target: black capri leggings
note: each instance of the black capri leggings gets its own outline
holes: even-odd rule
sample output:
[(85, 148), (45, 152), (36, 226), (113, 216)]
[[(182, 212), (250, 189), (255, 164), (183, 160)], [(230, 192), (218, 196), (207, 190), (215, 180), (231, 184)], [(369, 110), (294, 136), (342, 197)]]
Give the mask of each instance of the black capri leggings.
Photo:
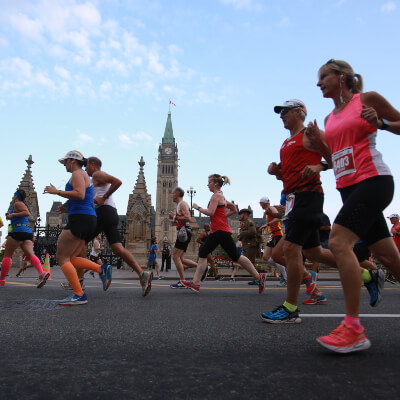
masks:
[(199, 258), (207, 258), (207, 255), (210, 253), (219, 245), (225, 250), (231, 259), (235, 262), (239, 259), (240, 255), (234, 242), (232, 238), (232, 234), (230, 232), (222, 231), (218, 230), (218, 231), (211, 233), (207, 238), (203, 246), (200, 247), (199, 252)]

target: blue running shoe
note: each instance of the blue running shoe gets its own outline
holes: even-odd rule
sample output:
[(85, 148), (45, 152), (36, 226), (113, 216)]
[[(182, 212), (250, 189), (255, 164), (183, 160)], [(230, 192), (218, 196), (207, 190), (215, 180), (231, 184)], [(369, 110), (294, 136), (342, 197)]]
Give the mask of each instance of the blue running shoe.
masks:
[(74, 294), (62, 300), (60, 300), (58, 304), (61, 305), (80, 305), (87, 304), (87, 297), (85, 293), (83, 293), (82, 297), (75, 294)]
[(208, 273), (208, 272), (210, 268), (208, 265), (207, 265), (205, 269), (201, 278), (202, 283), (206, 278)]
[(370, 305), (375, 308), (380, 302), (382, 297), (382, 293), (385, 279), (385, 275), (382, 269), (377, 270), (370, 270), (371, 281), (364, 284), (368, 291), (370, 296)]
[(104, 264), (104, 265), (101, 266), (101, 272), (99, 275), (100, 279), (102, 280), (103, 286), (103, 290), (106, 291), (109, 287), (111, 283), (112, 279), (112, 267), (113, 266)]
[(274, 324), (293, 323), (300, 323), (301, 319), (299, 316), (299, 309), (291, 313), (285, 306), (281, 305), (271, 312), (269, 313), (265, 313), (261, 314), (261, 316), (265, 322)]
[(170, 288), (175, 289), (182, 289), (187, 287), (184, 285), (183, 285), (182, 281), (179, 281), (175, 284), (171, 284), (170, 287)]

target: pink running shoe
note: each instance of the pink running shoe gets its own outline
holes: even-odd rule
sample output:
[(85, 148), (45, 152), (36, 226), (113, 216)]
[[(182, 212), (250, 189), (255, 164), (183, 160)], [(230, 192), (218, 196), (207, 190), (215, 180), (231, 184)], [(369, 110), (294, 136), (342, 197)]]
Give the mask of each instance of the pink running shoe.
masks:
[(265, 282), (266, 274), (264, 273), (260, 273), (259, 276), (258, 285), (259, 293), (260, 295), (263, 291), (265, 286)]
[(316, 340), (319, 344), (327, 349), (340, 353), (347, 353), (364, 350), (368, 349), (371, 345), (370, 341), (366, 338), (364, 327), (359, 333), (343, 321), (340, 325), (328, 335), (320, 337)]
[(186, 281), (182, 280), (181, 283), (187, 288), (191, 289), (192, 291), (199, 292), (200, 288), (200, 284), (197, 284), (192, 281)]

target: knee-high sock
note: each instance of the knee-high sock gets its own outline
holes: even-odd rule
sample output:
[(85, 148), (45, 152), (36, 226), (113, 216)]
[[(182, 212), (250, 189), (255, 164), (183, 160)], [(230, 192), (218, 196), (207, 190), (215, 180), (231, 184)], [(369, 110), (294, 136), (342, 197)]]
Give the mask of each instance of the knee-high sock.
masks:
[(71, 260), (71, 262), (75, 268), (84, 269), (88, 269), (96, 272), (99, 273), (101, 272), (101, 268), (99, 264), (96, 263), (85, 258), (80, 257), (76, 257)]
[(267, 262), (277, 268), (281, 274), (283, 278), (283, 279), (287, 280), (287, 278), (286, 267), (276, 262), (270, 256), (270, 258)]
[(2, 261), (1, 279), (0, 280), (5, 280), (5, 278), (10, 268), (12, 261), (10, 257), (4, 257)]
[(43, 272), (43, 269), (39, 259), (35, 254), (34, 256), (32, 256), (30, 260), (37, 270), (38, 271), (41, 276)]
[(60, 267), (71, 286), (75, 294), (79, 296), (83, 296), (83, 291), (80, 284), (78, 276), (76, 270), (74, 266), (71, 262), (66, 262)]

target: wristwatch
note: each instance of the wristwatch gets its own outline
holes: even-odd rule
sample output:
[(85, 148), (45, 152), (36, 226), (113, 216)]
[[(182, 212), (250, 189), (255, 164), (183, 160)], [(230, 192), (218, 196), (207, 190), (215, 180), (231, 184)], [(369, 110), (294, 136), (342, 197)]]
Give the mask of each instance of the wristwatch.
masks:
[(382, 122), (382, 126), (378, 129), (385, 130), (387, 130), (388, 127), (390, 127), (390, 124), (388, 120), (384, 118), (381, 118), (380, 121)]
[(325, 171), (329, 168), (329, 164), (325, 161), (321, 161), (320, 163), (323, 167), (323, 171)]
[(109, 197), (109, 195), (105, 194), (104, 194), (103, 198), (106, 199), (110, 198)]

